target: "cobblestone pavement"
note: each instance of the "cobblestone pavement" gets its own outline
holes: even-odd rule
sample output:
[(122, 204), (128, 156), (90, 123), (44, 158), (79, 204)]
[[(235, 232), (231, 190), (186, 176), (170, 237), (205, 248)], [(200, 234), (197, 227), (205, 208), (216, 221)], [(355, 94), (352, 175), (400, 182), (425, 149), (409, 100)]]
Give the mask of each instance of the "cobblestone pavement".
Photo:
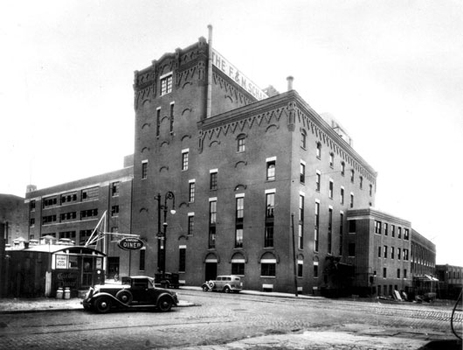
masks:
[[(315, 298), (296, 299), (257, 295), (230, 295), (181, 290), (179, 299), (198, 305), (190, 308), (176, 308), (173, 312), (159, 313), (145, 310), (136, 312), (115, 312), (105, 315), (91, 314), (83, 311), (22, 313), (18, 314), (0, 314), (0, 349), (151, 349), (174, 348), (209, 350), (227, 349), (424, 349), (433, 341), (446, 342), (446, 349), (457, 343), (450, 329), (451, 307), (439, 307), (431, 305), (403, 304), (389, 304)], [(461, 333), (463, 318), (459, 311), (456, 318), (456, 324)]]

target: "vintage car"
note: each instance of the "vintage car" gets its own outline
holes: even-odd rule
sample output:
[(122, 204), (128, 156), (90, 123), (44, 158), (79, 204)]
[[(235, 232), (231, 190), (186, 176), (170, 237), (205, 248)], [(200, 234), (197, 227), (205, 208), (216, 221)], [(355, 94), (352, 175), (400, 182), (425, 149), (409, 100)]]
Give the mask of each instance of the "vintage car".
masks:
[(208, 291), (221, 291), (227, 293), (233, 292), (237, 293), (242, 290), (243, 284), (240, 277), (235, 275), (220, 275), (214, 280), (206, 281), (202, 286), (203, 291), (207, 292)]
[(129, 308), (153, 306), (158, 310), (165, 313), (178, 304), (178, 298), (176, 293), (168, 290), (155, 287), (154, 278), (146, 276), (133, 276), (131, 277), (122, 277), (122, 283), (112, 283), (97, 285), (90, 287), (82, 302), (84, 309), (88, 311), (94, 311), (100, 313), (105, 313), (109, 311), (113, 308)]

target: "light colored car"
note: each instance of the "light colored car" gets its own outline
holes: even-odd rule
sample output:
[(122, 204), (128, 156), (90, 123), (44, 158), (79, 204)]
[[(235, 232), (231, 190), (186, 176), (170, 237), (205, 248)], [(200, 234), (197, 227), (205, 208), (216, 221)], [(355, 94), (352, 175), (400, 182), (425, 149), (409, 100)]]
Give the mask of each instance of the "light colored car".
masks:
[(203, 291), (207, 292), (208, 291), (221, 291), (227, 293), (233, 292), (237, 293), (241, 291), (243, 286), (240, 276), (232, 275), (220, 275), (214, 280), (206, 281), (202, 286)]

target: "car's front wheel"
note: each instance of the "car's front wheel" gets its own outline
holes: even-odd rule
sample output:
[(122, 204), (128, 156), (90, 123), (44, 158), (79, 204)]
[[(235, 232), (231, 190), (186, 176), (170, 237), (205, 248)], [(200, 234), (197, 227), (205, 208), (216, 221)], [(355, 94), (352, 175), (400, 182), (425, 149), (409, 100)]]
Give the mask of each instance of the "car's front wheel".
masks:
[(95, 301), (94, 305), (95, 309), (98, 313), (108, 313), (111, 308), (112, 304), (111, 300), (107, 297), (100, 297)]
[(167, 312), (171, 310), (173, 303), (170, 297), (164, 296), (165, 297), (161, 297), (157, 304), (157, 307), (159, 311), (163, 312)]
[(227, 286), (226, 286), (223, 291), (226, 293), (230, 293), (231, 291), (229, 287)]
[(127, 305), (131, 303), (133, 299), (133, 297), (132, 295), (129, 291), (125, 290), (121, 290), (116, 294), (116, 298), (122, 302), (122, 303)]

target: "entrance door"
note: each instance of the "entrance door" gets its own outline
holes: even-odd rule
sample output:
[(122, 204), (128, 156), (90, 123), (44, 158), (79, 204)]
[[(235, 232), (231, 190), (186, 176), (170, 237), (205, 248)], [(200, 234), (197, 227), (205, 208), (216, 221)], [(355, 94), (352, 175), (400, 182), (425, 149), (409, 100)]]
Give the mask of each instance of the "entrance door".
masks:
[(81, 287), (90, 287), (92, 284), (93, 269), (94, 269), (93, 263), (94, 261), (92, 257), (83, 257), (82, 276), (82, 280)]
[(207, 281), (211, 280), (215, 280), (217, 276), (217, 263), (215, 262), (206, 262), (205, 275), (205, 280)]

